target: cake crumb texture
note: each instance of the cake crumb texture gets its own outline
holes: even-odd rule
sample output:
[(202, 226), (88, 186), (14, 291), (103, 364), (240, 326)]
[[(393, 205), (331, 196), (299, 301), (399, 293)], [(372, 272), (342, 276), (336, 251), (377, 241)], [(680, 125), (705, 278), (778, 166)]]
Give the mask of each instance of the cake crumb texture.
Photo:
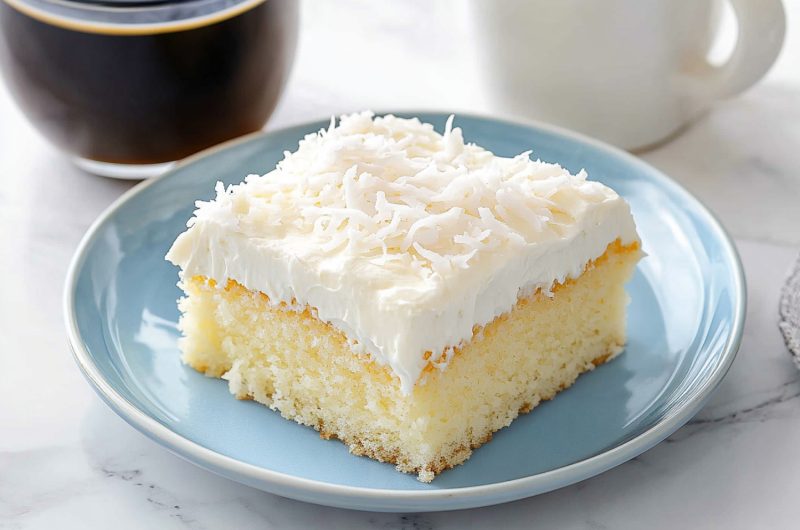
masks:
[(638, 242), (624, 246), (617, 240), (597, 259), (589, 263), (581, 276), (553, 286), (551, 295), (539, 291), (519, 300), (513, 309), (475, 332), (471, 341), (457, 346), (444, 370), (429, 362), (410, 394), (403, 394), (397, 375), (387, 366), (376, 363), (366, 354), (355, 353), (343, 333), (317, 318), (313, 309), (271, 304), (266, 295), (248, 290), (231, 279), (224, 286), (199, 275), (182, 280), (186, 296), (178, 303), (182, 312), (180, 327), (184, 335), (180, 344), (184, 362), (210, 377), (224, 377), (236, 398), (256, 400), (281, 413), (284, 417), (315, 428), (323, 438), (337, 438), (348, 445), (351, 453), (394, 464), (399, 471), (417, 474), (420, 481), (430, 482), (435, 475), (468, 459), (474, 449), (490, 440), (493, 433), (574, 383), (580, 374), (616, 356), (623, 348), (625, 337), (625, 308), (628, 298), (623, 288), (640, 256)]

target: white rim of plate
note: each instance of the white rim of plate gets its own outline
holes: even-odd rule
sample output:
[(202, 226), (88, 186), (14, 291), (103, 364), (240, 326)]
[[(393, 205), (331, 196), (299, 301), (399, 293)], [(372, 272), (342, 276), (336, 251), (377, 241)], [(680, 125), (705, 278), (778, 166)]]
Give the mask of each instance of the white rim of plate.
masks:
[[(725, 343), (721, 360), (704, 386), (698, 389), (677, 412), (661, 420), (644, 432), (622, 444), (580, 461), (545, 472), (511, 480), (483, 485), (432, 490), (395, 490), (342, 485), (299, 477), (246, 463), (207, 448), (169, 429), (129, 402), (108, 383), (92, 360), (80, 337), (74, 306), (78, 272), (84, 261), (86, 251), (101, 226), (127, 201), (154, 183), (168, 177), (178, 169), (218, 152), (261, 136), (276, 134), (286, 129), (308, 127), (324, 120), (316, 120), (280, 128), (273, 131), (259, 131), (218, 144), (179, 161), (172, 169), (160, 176), (141, 182), (120, 196), (93, 222), (79, 243), (68, 269), (63, 297), (63, 309), (68, 339), (76, 362), (84, 375), (107, 404), (125, 420), (141, 432), (161, 442), (171, 451), (197, 465), (218, 474), (220, 469), (239, 477), (243, 476), (256, 483), (270, 485), (270, 491), (278, 495), (331, 506), (350, 507), (366, 500), (410, 503), (459, 498), (456, 506), (431, 505), (430, 510), (445, 510), (495, 505), (547, 492), (587, 479), (614, 467), (650, 449), (674, 432), (694, 416), (727, 373), (737, 354), (742, 338), (746, 309), (746, 285), (741, 261), (730, 236), (715, 215), (697, 198), (677, 182), (632, 154), (585, 135), (554, 125), (516, 118), (496, 117), (470, 112), (444, 112), (440, 110), (415, 108), (375, 111), (376, 115), (392, 114), (413, 115), (426, 114), (455, 115), (536, 129), (595, 147), (649, 173), (667, 187), (671, 187), (694, 201), (719, 239), (728, 258), (734, 265), (735, 303), (733, 328)], [(322, 502), (312, 500), (313, 495), (333, 496), (334, 501)], [(392, 504), (391, 510), (402, 511), (404, 506)], [(466, 499), (484, 499), (472, 504)]]

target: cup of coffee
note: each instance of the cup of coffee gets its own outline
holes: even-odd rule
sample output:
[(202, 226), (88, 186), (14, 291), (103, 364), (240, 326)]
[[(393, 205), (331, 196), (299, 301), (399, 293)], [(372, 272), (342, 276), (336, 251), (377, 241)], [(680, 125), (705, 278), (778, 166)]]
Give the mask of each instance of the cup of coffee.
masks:
[(294, 0), (43, 0), (0, 0), (0, 63), (9, 90), (35, 127), (83, 168), (107, 176), (142, 178), (160, 173), (173, 162), (214, 144), (261, 129), (276, 105), (289, 74), (297, 39), (299, 4)]
[(739, 93), (760, 79), (775, 61), (783, 43), (785, 18), (781, 0), (727, 0), (736, 15), (738, 35), (734, 50), (725, 64), (715, 66), (706, 59), (719, 27), (720, 0), (475, 0), (471, 4), (476, 37), (492, 102), (500, 113), (542, 120), (583, 132), (628, 149), (642, 149), (668, 138), (707, 109), (716, 100)]

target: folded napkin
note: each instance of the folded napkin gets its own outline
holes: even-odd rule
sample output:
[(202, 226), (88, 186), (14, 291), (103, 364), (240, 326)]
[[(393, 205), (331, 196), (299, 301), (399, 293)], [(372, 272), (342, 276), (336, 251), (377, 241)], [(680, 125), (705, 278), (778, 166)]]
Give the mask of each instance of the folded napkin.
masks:
[(793, 270), (790, 274), (785, 285), (782, 290), (779, 307), (780, 320), (779, 321), (779, 326), (787, 346), (794, 359), (796, 365), (800, 370), (800, 255)]

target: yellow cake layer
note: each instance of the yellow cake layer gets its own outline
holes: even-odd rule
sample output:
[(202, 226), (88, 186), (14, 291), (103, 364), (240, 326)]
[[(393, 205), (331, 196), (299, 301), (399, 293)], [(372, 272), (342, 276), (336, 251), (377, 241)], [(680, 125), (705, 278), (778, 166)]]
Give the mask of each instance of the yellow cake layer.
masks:
[(354, 353), (343, 333), (316, 318), (313, 310), (271, 306), (265, 294), (250, 291), (230, 279), (224, 287), (202, 277), (185, 278), (183, 286), (187, 296), (180, 301), (183, 361), (206, 375), (228, 379), (231, 392), (241, 399), (252, 398), (279, 411), (285, 417), (317, 429), (324, 438), (336, 437), (349, 445), (351, 452), (395, 464), (400, 471), (417, 473), (420, 480), (431, 481), (436, 473), (465, 461), (476, 447), (488, 441), (494, 431), (507, 426), (518, 416), (571, 385), (580, 374), (619, 354), (624, 344), (626, 294), (623, 288), (640, 256), (638, 243), (625, 247), (615, 242), (576, 279), (554, 286), (552, 298), (540, 292), (519, 301), (512, 310), (475, 332), (471, 341), (460, 346), (444, 370), (429, 365), (410, 395), (402, 395), (398, 379), (387, 366), (379, 366), (366, 355)]

